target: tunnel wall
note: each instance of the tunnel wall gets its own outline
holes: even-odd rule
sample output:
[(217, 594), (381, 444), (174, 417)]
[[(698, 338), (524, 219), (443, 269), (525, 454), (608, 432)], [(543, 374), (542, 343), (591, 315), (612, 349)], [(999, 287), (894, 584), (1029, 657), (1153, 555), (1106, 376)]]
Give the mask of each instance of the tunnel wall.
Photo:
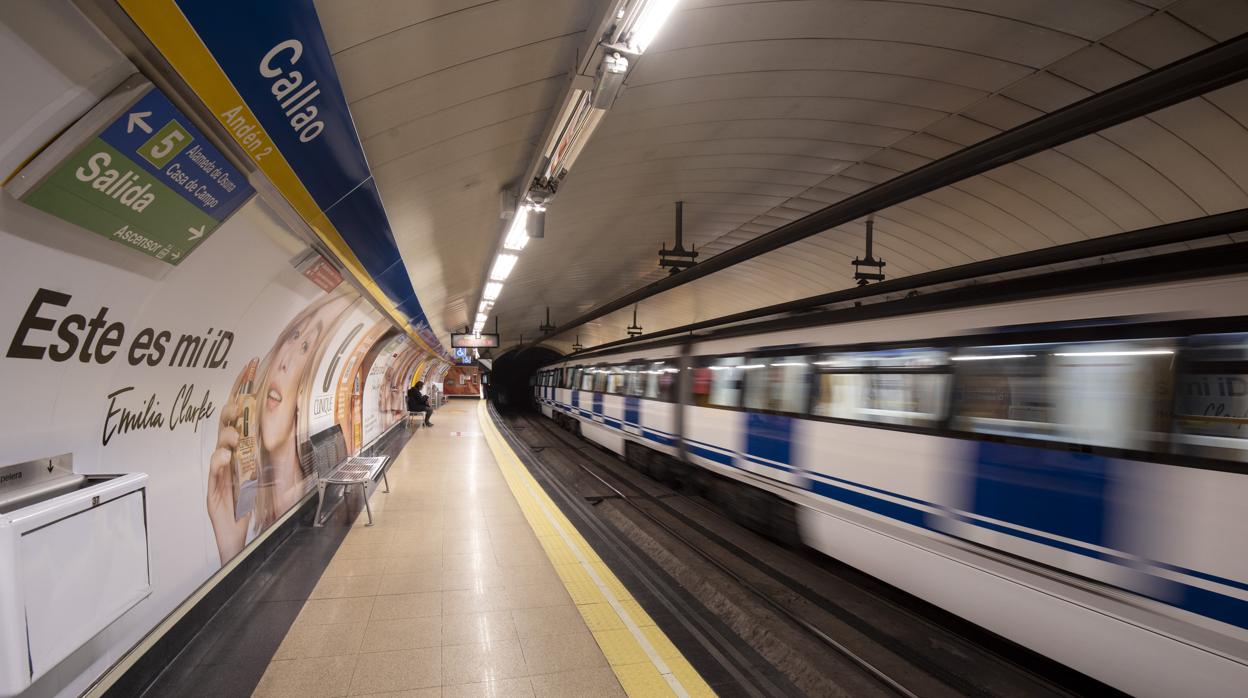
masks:
[[(0, 358), (0, 466), (71, 453), (74, 472), (85, 474), (146, 473), (151, 595), (36, 682), (23, 696), (77, 696), (216, 574), (255, 548), (253, 544), (315, 490), (308, 437), (337, 424), (355, 451), (405, 415), (404, 392), (415, 378), (440, 379), (445, 363), (402, 334), (345, 282), (328, 293), (295, 269), (291, 261), (308, 247), (256, 196), (175, 267), (149, 258), (20, 203), (7, 192), (0, 194)], [(57, 20), (36, 31), (13, 8), (0, 12), (0, 40), (7, 63), (2, 87), (7, 105), (0, 113), (0, 176), (5, 178), (134, 68), (87, 25), (66, 2), (21, 11)], [(230, 405), (250, 406), (257, 441), (255, 500), (239, 508), (232, 445), (237, 423)]]
[(510, 348), (493, 362), (490, 380), (491, 387), (489, 394), (496, 407), (503, 410), (518, 410), (533, 409), (536, 405), (530, 381), (538, 369), (561, 358), (562, 354), (556, 350), (544, 345)]

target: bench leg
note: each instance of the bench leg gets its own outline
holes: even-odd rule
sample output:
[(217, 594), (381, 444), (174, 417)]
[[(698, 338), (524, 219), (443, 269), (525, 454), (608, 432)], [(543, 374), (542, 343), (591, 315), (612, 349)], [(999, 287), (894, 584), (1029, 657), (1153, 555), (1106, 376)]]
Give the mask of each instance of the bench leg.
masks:
[(326, 485), (322, 482), (317, 482), (318, 494), (318, 504), (314, 520), (314, 527), (322, 527), (321, 516), (323, 504), (325, 496)]
[(362, 497), (363, 497), (368, 519), (366, 526), (373, 526), (373, 517), (371, 513), (371, 508), (369, 504), (367, 493), (366, 483), (362, 482), (360, 484)]
[(388, 477), (385, 471), (383, 471), (383, 478), (384, 488), (383, 493), (390, 493), (390, 488), (388, 484)]

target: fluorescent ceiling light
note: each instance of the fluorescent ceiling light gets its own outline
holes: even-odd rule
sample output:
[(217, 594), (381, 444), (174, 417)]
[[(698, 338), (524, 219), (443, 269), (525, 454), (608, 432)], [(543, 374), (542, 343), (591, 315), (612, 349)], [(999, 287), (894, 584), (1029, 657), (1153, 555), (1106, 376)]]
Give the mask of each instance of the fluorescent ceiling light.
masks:
[(1113, 357), (1136, 356), (1159, 355), (1171, 355), (1175, 352), (1171, 350), (1125, 350), (1123, 351), (1097, 351), (1075, 352), (1064, 352), (1054, 353), (1054, 356), (1065, 357)]
[(477, 313), (476, 318), (476, 323), (479, 325), (483, 325), (488, 317), (483, 313)]
[(973, 361), (994, 360), (1032, 358), (1036, 355), (1030, 354), (1007, 354), (1005, 355), (976, 355), (954, 356), (950, 358), (954, 361)]
[(518, 260), (518, 255), (504, 253), (499, 255), (496, 259), (491, 269), (490, 275), (490, 280), (495, 281), (505, 281), (511, 272)]
[(797, 367), (809, 365), (804, 362), (779, 362), (770, 364), (770, 366), (777, 367)]
[(520, 251), (524, 249), (529, 239), (527, 228), (527, 220), (529, 211), (527, 206), (522, 205), (517, 208), (512, 217), (510, 226), (504, 241), (504, 247), (509, 250)]
[(479, 304), (478, 313), (488, 313), (492, 308), (494, 304), (493, 301), (487, 300), (482, 300)]
[(628, 39), (628, 44), (639, 52), (644, 52), (668, 19), (676, 4), (677, 0), (648, 0), (641, 10)]
[(503, 284), (500, 282), (489, 282), (485, 285), (482, 296), (484, 300), (493, 303), (499, 296), (503, 288)]

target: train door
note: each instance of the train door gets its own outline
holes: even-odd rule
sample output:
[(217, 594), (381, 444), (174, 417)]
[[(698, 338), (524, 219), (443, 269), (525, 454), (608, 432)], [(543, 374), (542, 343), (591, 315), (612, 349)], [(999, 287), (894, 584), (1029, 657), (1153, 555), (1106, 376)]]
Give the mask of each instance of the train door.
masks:
[(645, 373), (645, 364), (636, 363), (626, 366), (623, 393), (623, 415), (622, 428), (624, 432), (636, 437), (640, 440), (644, 440), (644, 433), (642, 425), (642, 412), (641, 397), (644, 393)]
[(741, 410), (741, 385), (745, 360), (743, 356), (721, 356), (717, 357), (697, 357), (691, 369), (690, 404), (686, 409), (683, 435), (689, 462), (723, 472), (732, 470), (735, 465), (734, 453), (740, 449), (738, 442), (742, 432), (740, 422), (743, 417)]
[(642, 437), (649, 447), (674, 456), (680, 455), (677, 445), (677, 414), (682, 408), (677, 391), (681, 370), (675, 361), (667, 360), (641, 364), (641, 376), (640, 425)]
[[(1095, 551), (1121, 545), (1114, 534), (1127, 502), (1120, 490), (1139, 468), (1137, 464), (1108, 455), (1123, 449), (1145, 451), (1154, 449), (1163, 432), (1168, 403), (1157, 397), (1169, 394), (1174, 351), (1164, 341), (1028, 345), (966, 351), (978, 361), (958, 360), (958, 395), (953, 428), (989, 435), (970, 444), (966, 506), (980, 524), (960, 527), (963, 537), (1094, 578), (1107, 579), (1106, 565)], [(1030, 537), (1014, 533), (1028, 530)]]
[(805, 412), (809, 397), (811, 368), (809, 358), (804, 356), (772, 356), (768, 357), (751, 357), (743, 366), (743, 421), (737, 454), (738, 467), (764, 477), (805, 489), (809, 482), (802, 472), (804, 464), (798, 463), (799, 440), (802, 421), (796, 417)]

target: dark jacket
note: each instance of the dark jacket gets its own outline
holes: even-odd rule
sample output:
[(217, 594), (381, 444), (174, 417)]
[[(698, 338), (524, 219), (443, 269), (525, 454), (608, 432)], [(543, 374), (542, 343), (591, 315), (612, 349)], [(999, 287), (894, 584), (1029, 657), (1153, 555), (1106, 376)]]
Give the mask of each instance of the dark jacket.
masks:
[(407, 391), (406, 396), (407, 410), (410, 412), (420, 412), (428, 409), (428, 397), (422, 394), (418, 389), (413, 386)]

